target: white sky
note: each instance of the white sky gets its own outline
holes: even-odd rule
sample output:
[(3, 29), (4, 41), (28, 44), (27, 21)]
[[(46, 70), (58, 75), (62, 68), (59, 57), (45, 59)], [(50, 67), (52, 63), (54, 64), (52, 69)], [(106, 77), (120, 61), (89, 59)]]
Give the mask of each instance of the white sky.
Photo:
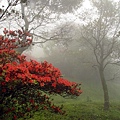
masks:
[[(0, 7), (1, 9), (2, 5), (7, 6), (8, 5), (7, 0), (0, 0)], [(84, 5), (87, 7), (91, 6), (89, 4), (89, 0), (85, 0)], [(112, 0), (110, 1), (115, 1), (116, 2), (120, 1), (120, 0)]]
[(8, 5), (7, 0), (0, 0), (0, 8), (2, 8), (3, 4), (6, 8)]
[[(7, 0), (0, 0), (0, 8), (2, 8), (3, 4), (6, 8), (8, 4), (7, 1)], [(90, 0), (85, 0), (84, 6), (85, 5), (87, 7), (89, 7), (89, 2), (88, 1)]]

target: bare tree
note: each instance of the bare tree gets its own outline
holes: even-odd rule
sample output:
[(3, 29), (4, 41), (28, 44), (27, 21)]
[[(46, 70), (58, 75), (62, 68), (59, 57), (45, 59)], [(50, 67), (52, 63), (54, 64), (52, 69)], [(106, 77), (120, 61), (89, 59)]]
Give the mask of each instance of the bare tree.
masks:
[(120, 27), (120, 6), (119, 2), (117, 3), (115, 3), (109, 0), (101, 0), (97, 1), (91, 1), (91, 2), (93, 6), (93, 10), (96, 9), (97, 13), (96, 11), (97, 16), (93, 21), (89, 20), (89, 22), (84, 25), (81, 33), (83, 37), (83, 38), (89, 46), (89, 47), (93, 52), (95, 59), (96, 63), (94, 66), (98, 68), (98, 70), (99, 74), (103, 89), (104, 95), (104, 109), (107, 110), (109, 109), (110, 104), (109, 100), (109, 96), (108, 89), (106, 81), (105, 74), (106, 67), (110, 64), (119, 64), (120, 62), (120, 51), (119, 47), (120, 43), (118, 38), (117, 33), (119, 31)]

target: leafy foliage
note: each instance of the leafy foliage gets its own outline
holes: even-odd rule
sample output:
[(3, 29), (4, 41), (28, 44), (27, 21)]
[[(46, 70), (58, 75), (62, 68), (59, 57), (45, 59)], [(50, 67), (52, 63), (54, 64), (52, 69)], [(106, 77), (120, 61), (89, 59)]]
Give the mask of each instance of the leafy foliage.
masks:
[[(79, 86), (81, 84), (74, 83), (62, 78), (61, 75), (62, 77), (60, 70), (56, 68), (47, 62), (45, 61), (41, 63), (39, 63), (36, 61), (32, 60), (29, 62), (25, 60), (25, 56), (15, 52), (14, 48), (16, 48), (21, 47), (22, 43), (16, 43), (20, 40), (16, 38), (21, 38), (21, 36), (22, 32), (16, 31), (4, 31), (5, 35), (6, 36), (0, 36), (0, 119), (6, 119), (10, 118), (14, 120), (18, 118), (25, 117), (31, 117), (35, 111), (40, 110), (48, 110), (52, 111), (56, 113), (64, 114), (66, 112), (62, 111), (62, 107), (56, 106), (52, 103), (49, 97), (49, 95), (56, 94), (58, 94), (62, 96), (70, 95), (75, 96), (79, 96), (82, 92)], [(26, 45), (33, 40), (31, 39), (27, 39), (28, 36), (30, 38), (29, 33), (22, 35), (24, 36), (25, 35), (26, 41), (24, 42), (24, 46), (28, 46)]]

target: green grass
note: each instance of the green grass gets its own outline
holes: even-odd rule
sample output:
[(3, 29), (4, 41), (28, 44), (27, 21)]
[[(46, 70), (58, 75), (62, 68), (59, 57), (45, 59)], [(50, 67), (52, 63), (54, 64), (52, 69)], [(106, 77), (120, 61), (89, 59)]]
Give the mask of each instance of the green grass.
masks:
[[(35, 113), (33, 118), (27, 120), (120, 120), (120, 102), (119, 104), (120, 96), (119, 92), (120, 90), (120, 84), (113, 82), (109, 82), (107, 83), (108, 85), (110, 101), (110, 110), (108, 111), (104, 111), (103, 108), (103, 93), (101, 83), (97, 83), (97, 84), (93, 82), (88, 81), (86, 82), (82, 82), (82, 85), (81, 85), (83, 92), (80, 97), (79, 97), (76, 99), (65, 99), (59, 96), (53, 96), (54, 100), (53, 102), (58, 105), (64, 105), (64, 110), (66, 111), (66, 115), (61, 115), (53, 113), (51, 113), (48, 111), (40, 111)], [(20, 120), (22, 120), (21, 118)]]
[(64, 110), (66, 110), (66, 115), (61, 115), (53, 113), (51, 113), (48, 111), (44, 111), (36, 112), (33, 118), (29, 119), (30, 120), (120, 120), (120, 104), (118, 103), (111, 103), (110, 110), (108, 111), (104, 111), (103, 108), (103, 103), (99, 102), (82, 102), (77, 100), (76, 103), (74, 99), (74, 103), (72, 100), (70, 103), (68, 99), (68, 102), (64, 102)]

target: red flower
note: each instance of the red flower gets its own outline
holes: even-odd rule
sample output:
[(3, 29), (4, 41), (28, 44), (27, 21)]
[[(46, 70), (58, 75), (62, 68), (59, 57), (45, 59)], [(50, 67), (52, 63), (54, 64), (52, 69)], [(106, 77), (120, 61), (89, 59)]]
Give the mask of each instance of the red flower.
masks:
[(13, 106), (11, 110), (14, 111), (15, 109)]
[(35, 82), (33, 80), (29, 80), (29, 84), (30, 82), (31, 84)]
[(45, 85), (42, 81), (42, 83), (40, 83), (40, 86), (43, 87)]
[(3, 90), (2, 88), (2, 92), (5, 93), (6, 91), (5, 87)]
[(16, 114), (15, 116), (14, 114), (13, 119), (16, 120), (17, 118)]
[(4, 86), (5, 86), (6, 83), (5, 82), (1, 82), (1, 85)]
[(30, 111), (32, 109), (28, 108), (27, 107), (27, 111)]
[(56, 83), (52, 83), (52, 87), (56, 88), (54, 87), (56, 87)]
[(32, 99), (30, 99), (30, 103), (34, 104), (34, 100)]

